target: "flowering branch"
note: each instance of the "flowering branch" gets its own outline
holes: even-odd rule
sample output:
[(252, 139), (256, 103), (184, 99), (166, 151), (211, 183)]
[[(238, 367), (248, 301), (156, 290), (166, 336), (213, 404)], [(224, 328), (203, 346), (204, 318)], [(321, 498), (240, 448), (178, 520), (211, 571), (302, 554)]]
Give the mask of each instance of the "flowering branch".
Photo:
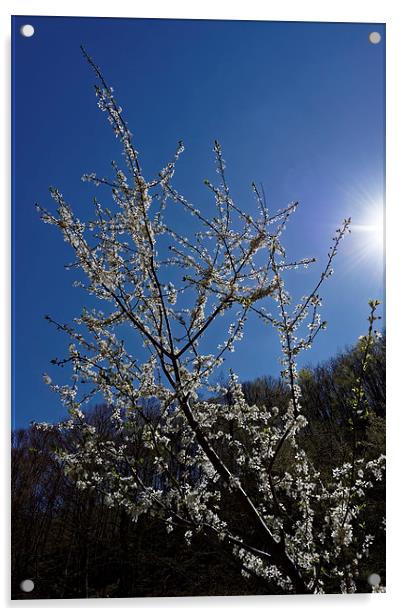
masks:
[[(351, 510), (344, 503), (359, 489), (369, 488), (369, 481), (345, 484), (348, 468), (335, 469), (342, 481), (326, 486), (298, 443), (298, 435), (307, 424), (302, 412), (295, 358), (325, 326), (318, 315), (320, 285), (330, 276), (338, 245), (349, 229), (350, 218), (337, 230), (327, 263), (315, 287), (289, 314), (290, 296), (286, 290), (281, 271), (311, 264), (315, 259), (288, 260), (280, 240), (287, 221), (298, 207), (297, 201), (270, 215), (264, 196), (253, 183), (252, 189), (258, 206), (254, 217), (235, 203), (228, 186), (221, 146), (216, 140), (213, 148), (220, 184), (204, 181), (215, 201), (215, 216), (210, 219), (178, 192), (172, 183), (176, 165), (185, 148), (181, 141), (173, 157), (156, 179), (145, 180), (129, 128), (107, 82), (84, 48), (82, 52), (99, 80), (95, 90), (100, 109), (105, 112), (117, 138), (122, 143), (126, 171), (113, 162), (113, 179), (101, 178), (91, 172), (82, 179), (111, 190), (113, 205), (109, 208), (94, 200), (94, 219), (82, 223), (57, 189), (50, 189), (58, 210), (56, 215), (38, 207), (43, 221), (57, 227), (74, 252), (75, 260), (70, 266), (84, 274), (87, 282), (76, 281), (98, 300), (102, 309), (84, 310), (72, 327), (48, 319), (71, 338), (68, 357), (52, 363), (72, 366), (72, 386), (58, 386), (46, 375), (46, 383), (59, 394), (71, 417), (58, 428), (62, 430), (78, 430), (83, 436), (74, 451), (58, 452), (67, 473), (75, 477), (82, 488), (93, 487), (106, 497), (111, 506), (124, 506), (134, 521), (147, 510), (166, 519), (167, 529), (184, 528), (187, 542), (194, 532), (208, 537), (211, 533), (230, 544), (242, 570), (292, 593), (324, 592), (323, 564), (333, 558), (324, 547), (327, 532), (332, 532), (338, 554), (348, 545)], [(242, 336), (250, 311), (279, 332), (283, 354), (283, 376), (289, 385), (291, 397), (289, 407), (267, 409), (248, 405), (236, 376), (232, 373), (228, 387), (231, 403), (203, 398), (204, 387), (211, 388), (211, 377)], [(111, 418), (116, 432), (116, 441), (105, 440), (85, 417), (83, 403), (100, 394), (113, 411)], [(222, 504), (233, 498), (246, 517), (248, 530), (235, 529)], [(219, 343), (207, 335), (224, 314), (234, 319)], [(191, 239), (179, 233), (173, 222), (177, 216), (191, 216)], [(278, 463), (285, 446), (294, 454), (289, 467), (285, 472)], [(143, 365), (131, 353), (140, 339), (147, 355)], [(158, 401), (157, 417), (148, 417), (146, 401)], [(295, 334), (311, 314), (305, 337), (298, 340)], [(278, 307), (278, 318), (267, 312), (263, 304), (270, 302)], [(128, 344), (119, 338), (123, 327), (134, 333)], [(372, 461), (372, 472), (379, 475), (382, 461)], [(322, 504), (330, 508), (325, 521), (320, 511)], [(134, 445), (139, 440), (148, 460)], [(347, 590), (352, 588), (346, 566)], [(186, 272), (178, 283), (179, 271)], [(83, 387), (83, 399), (76, 398)]]

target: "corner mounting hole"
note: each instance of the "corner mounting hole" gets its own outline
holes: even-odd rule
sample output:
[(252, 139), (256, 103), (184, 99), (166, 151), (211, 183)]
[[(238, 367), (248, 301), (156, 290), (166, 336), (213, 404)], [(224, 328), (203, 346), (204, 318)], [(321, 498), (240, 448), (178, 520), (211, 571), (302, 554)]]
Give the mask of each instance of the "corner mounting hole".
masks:
[(381, 577), (376, 573), (373, 573), (369, 575), (367, 580), (370, 585), (373, 586), (377, 586), (379, 585), (381, 581)]
[(31, 579), (27, 579), (25, 580), (24, 580), (20, 583), (20, 587), (23, 592), (27, 592), (28, 593), (33, 591), (34, 587), (34, 583)]
[(370, 43), (375, 44), (379, 44), (381, 41), (381, 34), (378, 32), (374, 31), (374, 32), (369, 33), (369, 39)]
[(33, 36), (35, 31), (34, 27), (30, 24), (26, 24), (21, 26), (20, 31), (21, 35), (25, 37), (31, 37)]

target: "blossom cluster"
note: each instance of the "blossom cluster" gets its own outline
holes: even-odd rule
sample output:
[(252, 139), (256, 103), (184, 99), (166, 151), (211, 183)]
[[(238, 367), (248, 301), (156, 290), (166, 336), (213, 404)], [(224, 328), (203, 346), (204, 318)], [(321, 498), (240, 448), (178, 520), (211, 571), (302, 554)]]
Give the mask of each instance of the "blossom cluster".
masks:
[[(207, 217), (172, 186), (175, 166), (185, 147), (180, 142), (171, 162), (163, 168), (156, 179), (145, 180), (129, 130), (114, 95), (91, 58), (87, 57), (101, 83), (96, 90), (99, 107), (106, 115), (123, 148), (124, 171), (114, 161), (112, 180), (89, 173), (83, 179), (111, 190), (112, 206), (106, 207), (95, 199), (93, 219), (81, 223), (58, 189), (50, 189), (58, 211), (54, 214), (39, 207), (44, 222), (57, 226), (75, 254), (71, 266), (81, 272), (77, 284), (97, 299), (101, 309), (83, 310), (72, 327), (48, 319), (71, 338), (67, 357), (52, 363), (71, 366), (72, 378), (70, 385), (56, 385), (48, 374), (43, 377), (48, 386), (59, 395), (70, 416), (55, 429), (79, 433), (74, 451), (57, 451), (57, 458), (81, 490), (95, 490), (109, 507), (124, 507), (135, 522), (144, 512), (165, 519), (167, 531), (179, 530), (188, 544), (196, 534), (215, 538), (230, 545), (244, 575), (255, 575), (289, 592), (325, 592), (325, 570), (331, 568), (342, 592), (353, 592), (361, 560), (367, 555), (371, 538), (357, 535), (365, 495), (382, 476), (385, 460), (356, 460), (334, 469), (331, 481), (323, 480), (301, 446), (299, 437), (306, 428), (296, 365), (297, 354), (311, 346), (317, 334), (326, 327), (319, 314), (321, 285), (332, 273), (332, 264), (340, 243), (349, 229), (349, 219), (336, 231), (325, 268), (312, 292), (302, 297), (292, 310), (282, 272), (311, 264), (315, 259), (288, 260), (280, 239), (289, 218), (299, 206), (296, 202), (271, 215), (262, 193), (253, 185), (257, 212), (253, 216), (239, 207), (229, 191), (221, 147), (216, 141), (213, 149), (220, 183), (205, 182), (215, 202), (215, 217)], [(285, 408), (248, 405), (237, 376), (232, 372), (225, 386), (213, 385), (211, 377), (242, 338), (251, 313), (278, 331), (282, 350), (282, 375), (289, 387), (289, 402)], [(114, 438), (109, 438), (87, 419), (84, 409), (98, 395), (109, 405)], [(234, 498), (243, 509), (259, 540), (256, 545), (248, 532), (240, 537), (221, 503)], [(170, 210), (193, 217), (198, 227), (191, 239), (180, 234), (169, 222)], [(224, 316), (231, 322), (220, 339), (207, 342), (212, 325)], [(128, 331), (143, 345), (148, 359), (140, 363), (132, 351)], [(168, 255), (159, 256), (159, 247), (169, 239)], [(289, 460), (286, 469), (279, 463), (285, 449)], [(217, 395), (206, 400), (206, 388)], [(345, 562), (345, 548), (354, 552)]]

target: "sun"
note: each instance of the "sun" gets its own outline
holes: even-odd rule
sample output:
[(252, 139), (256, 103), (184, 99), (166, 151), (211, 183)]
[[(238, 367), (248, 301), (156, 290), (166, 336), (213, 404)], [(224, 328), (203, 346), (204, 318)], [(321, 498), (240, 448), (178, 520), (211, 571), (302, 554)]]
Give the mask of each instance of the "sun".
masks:
[(355, 215), (355, 219), (352, 218), (352, 224), (351, 229), (355, 239), (356, 259), (361, 262), (364, 261), (376, 262), (381, 267), (384, 259), (384, 210), (383, 201), (379, 199), (375, 201), (370, 201), (359, 209), (361, 210)]

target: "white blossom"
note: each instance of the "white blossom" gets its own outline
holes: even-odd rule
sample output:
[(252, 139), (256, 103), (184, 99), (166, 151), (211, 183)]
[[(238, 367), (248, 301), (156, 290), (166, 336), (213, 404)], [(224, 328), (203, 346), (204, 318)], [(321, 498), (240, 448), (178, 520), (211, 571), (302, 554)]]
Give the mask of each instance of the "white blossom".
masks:
[[(216, 205), (214, 217), (182, 196), (172, 184), (175, 166), (183, 150), (182, 142), (156, 179), (146, 180), (132, 138), (112, 91), (103, 81), (97, 88), (98, 106), (106, 115), (123, 148), (124, 171), (115, 166), (113, 179), (99, 178), (94, 171), (82, 177), (87, 181), (110, 188), (113, 199), (110, 209), (95, 201), (93, 214), (87, 222), (80, 221), (57, 188), (50, 189), (57, 208), (55, 215), (40, 208), (43, 221), (58, 228), (74, 254), (74, 265), (86, 278), (78, 284), (97, 300), (98, 309), (84, 309), (73, 327), (56, 323), (70, 338), (68, 362), (72, 368), (69, 385), (56, 385), (47, 373), (42, 377), (67, 408), (70, 418), (57, 426), (60, 431), (78, 431), (82, 437), (74, 450), (58, 452), (56, 456), (80, 489), (99, 490), (107, 507), (124, 507), (134, 521), (147, 512), (163, 518), (169, 533), (179, 528), (188, 544), (196, 533), (214, 536), (230, 546), (246, 577), (250, 572), (288, 592), (326, 592), (326, 579), (319, 571), (325, 561), (341, 592), (355, 592), (358, 565), (367, 555), (373, 536), (358, 537), (357, 529), (366, 492), (384, 477), (384, 455), (375, 460), (346, 461), (332, 469), (332, 478), (322, 478), (300, 443), (307, 426), (296, 363), (299, 354), (309, 348), (325, 324), (318, 312), (322, 300), (317, 291), (333, 270), (332, 265), (339, 244), (347, 232), (351, 221), (346, 219), (336, 233), (329, 256), (314, 292), (301, 298), (293, 307), (281, 271), (315, 262), (311, 257), (289, 262), (280, 239), (289, 217), (298, 209), (294, 201), (272, 216), (255, 184), (256, 213), (240, 208), (229, 191), (220, 144), (213, 145), (220, 184), (205, 183)], [(281, 349), (282, 376), (288, 387), (290, 404), (269, 409), (247, 403), (238, 376), (231, 371), (225, 385), (214, 385), (215, 374), (226, 357), (247, 334), (247, 319), (252, 313), (278, 332)], [(221, 511), (221, 503), (229, 494), (262, 536), (265, 545), (248, 545), (249, 529), (233, 529)], [(87, 403), (98, 395), (112, 408), (110, 419), (117, 437), (109, 441), (89, 422), (85, 411)], [(145, 356), (139, 362), (128, 341), (132, 332), (142, 343)], [(188, 226), (187, 236), (170, 227), (170, 210)], [(283, 472), (276, 463), (284, 449), (289, 453), (289, 467)], [(345, 547), (357, 553), (352, 563), (343, 564), (342, 551)], [(208, 400), (204, 393), (209, 389), (216, 396)], [(248, 492), (247, 477), (255, 489)], [(370, 344), (371, 335), (360, 344)], [(100, 71), (88, 57), (98, 76)], [(141, 453), (133, 453), (133, 442)], [(39, 429), (52, 430), (45, 423)], [(271, 313), (261, 304), (272, 306)]]

